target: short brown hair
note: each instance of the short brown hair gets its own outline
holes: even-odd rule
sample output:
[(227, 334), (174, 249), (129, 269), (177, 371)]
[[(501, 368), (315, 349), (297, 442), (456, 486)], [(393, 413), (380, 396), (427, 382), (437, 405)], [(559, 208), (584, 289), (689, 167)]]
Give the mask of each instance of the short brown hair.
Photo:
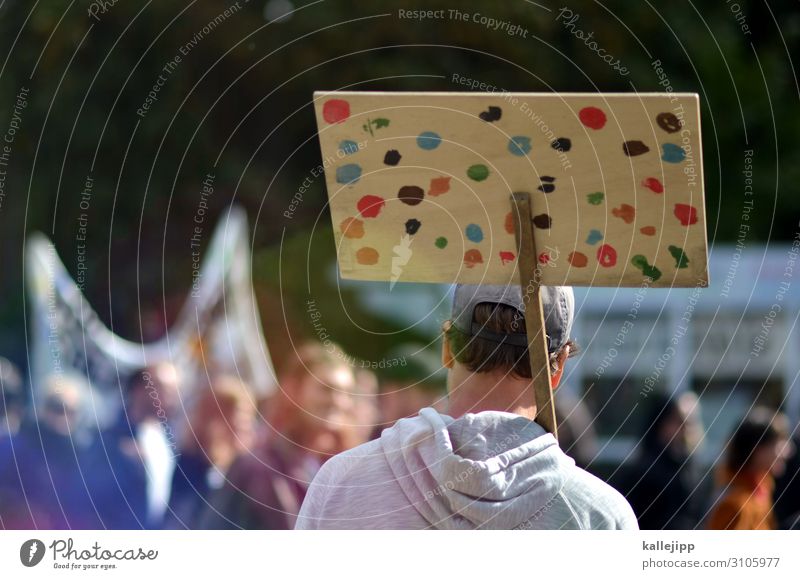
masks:
[[(527, 347), (494, 342), (486, 339), (466, 335), (452, 323), (444, 333), (456, 361), (471, 371), (478, 373), (486, 373), (499, 370), (520, 379), (531, 379), (532, 375)], [(495, 333), (524, 333), (526, 328), (524, 319), (515, 308), (504, 304), (481, 303), (474, 308), (472, 321)], [(565, 347), (569, 346), (569, 357), (577, 353), (578, 348), (575, 342), (568, 340), (559, 351), (550, 354), (550, 370), (552, 374), (558, 371), (558, 357)]]

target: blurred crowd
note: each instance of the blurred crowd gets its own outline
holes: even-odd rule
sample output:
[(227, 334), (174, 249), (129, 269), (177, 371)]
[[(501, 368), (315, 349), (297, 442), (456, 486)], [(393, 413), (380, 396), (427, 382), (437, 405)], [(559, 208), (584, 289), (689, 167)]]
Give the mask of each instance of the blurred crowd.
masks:
[[(292, 529), (308, 486), (321, 465), (331, 456), (379, 436), (383, 429), (429, 405), (447, 413), (446, 378), (438, 355), (421, 345), (407, 344), (386, 356), (395, 362), (375, 371), (354, 367), (338, 349), (312, 342), (302, 345), (280, 371), (278, 392), (266, 399), (255, 399), (249, 386), (230, 374), (213, 375), (190, 406), (181, 397), (181, 370), (167, 363), (140, 369), (120, 388), (121, 406), (117, 421), (109, 428), (88, 427), (91, 389), (83, 377), (55, 375), (32, 394), (15, 365), (0, 357), (0, 527), (7, 529), (234, 529)], [(756, 406), (738, 422), (717, 462), (710, 468), (697, 459), (704, 432), (698, 420), (700, 400), (691, 392), (670, 398), (653, 393), (647, 401), (645, 427), (630, 459), (604, 478), (624, 494), (633, 507), (642, 529), (757, 529), (800, 528), (800, 465), (786, 417), (774, 410)], [(583, 401), (560, 391), (556, 397), (562, 449), (581, 466), (592, 471), (598, 448), (591, 415)]]

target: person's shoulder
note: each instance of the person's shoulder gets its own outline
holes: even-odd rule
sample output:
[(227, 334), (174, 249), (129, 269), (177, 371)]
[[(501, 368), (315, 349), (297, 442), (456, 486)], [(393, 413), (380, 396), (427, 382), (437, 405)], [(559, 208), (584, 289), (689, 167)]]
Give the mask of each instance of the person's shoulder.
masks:
[(380, 438), (372, 440), (333, 456), (323, 464), (313, 482), (317, 484), (324, 483), (328, 484), (340, 482), (354, 470), (370, 472), (370, 466), (385, 461), (382, 449)]
[(610, 485), (594, 475), (583, 469), (576, 466), (571, 470), (570, 476), (562, 491), (568, 501), (574, 508), (584, 527), (594, 529), (610, 528), (615, 529), (638, 529), (638, 522), (631, 506), (622, 494)]

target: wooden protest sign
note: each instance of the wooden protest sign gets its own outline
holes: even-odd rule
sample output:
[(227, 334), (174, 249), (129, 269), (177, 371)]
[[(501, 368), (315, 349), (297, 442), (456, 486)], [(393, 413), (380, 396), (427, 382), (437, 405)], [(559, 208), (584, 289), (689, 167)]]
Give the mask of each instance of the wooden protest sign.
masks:
[[(698, 95), (674, 93), (633, 93), (627, 94), (317, 92), (314, 99), (341, 277), (360, 280), (539, 285), (692, 287), (707, 284), (707, 253)], [(511, 196), (516, 193), (527, 193), (527, 215)], [(531, 263), (521, 270), (521, 247), (533, 251)], [(529, 220), (530, 240), (520, 235), (519, 218)]]

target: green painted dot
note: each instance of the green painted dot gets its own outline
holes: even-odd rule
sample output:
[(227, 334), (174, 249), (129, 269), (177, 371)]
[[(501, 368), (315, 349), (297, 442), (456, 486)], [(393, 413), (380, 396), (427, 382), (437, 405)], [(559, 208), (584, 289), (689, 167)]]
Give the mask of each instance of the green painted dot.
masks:
[(669, 245), (668, 249), (670, 253), (676, 262), (676, 268), (687, 268), (689, 260), (682, 248), (673, 245)]
[(587, 199), (590, 204), (595, 205), (599, 205), (603, 202), (604, 198), (604, 192), (595, 192), (587, 195)]
[(467, 171), (467, 174), (469, 178), (475, 181), (483, 181), (488, 177), (489, 173), (489, 169), (485, 165), (481, 164), (477, 164), (469, 167)]
[(443, 249), (447, 246), (448, 242), (447, 238), (443, 237), (438, 237), (435, 241), (436, 248)]

